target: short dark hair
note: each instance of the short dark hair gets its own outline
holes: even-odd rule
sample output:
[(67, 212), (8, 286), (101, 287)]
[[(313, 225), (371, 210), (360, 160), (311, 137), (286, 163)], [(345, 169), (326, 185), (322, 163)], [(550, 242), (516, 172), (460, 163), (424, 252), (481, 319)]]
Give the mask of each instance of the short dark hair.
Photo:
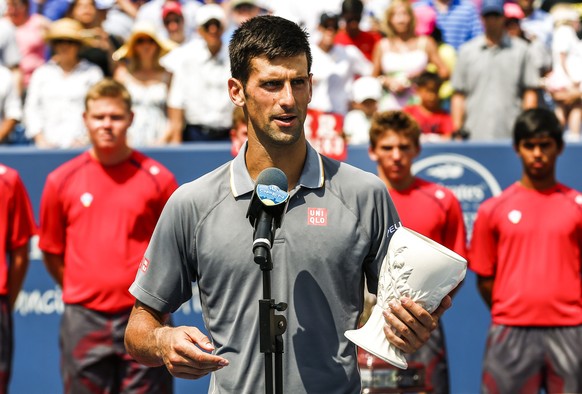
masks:
[(513, 134), (513, 143), (516, 148), (519, 145), (520, 141), (525, 139), (548, 136), (554, 139), (560, 149), (561, 149), (564, 143), (563, 138), (563, 128), (560, 122), (554, 112), (548, 109), (542, 108), (531, 108), (523, 111), (517, 118), (514, 125)]
[(417, 87), (424, 87), (428, 85), (430, 83), (434, 83), (438, 86), (440, 86), (443, 82), (442, 78), (437, 74), (433, 72), (427, 71), (423, 71), (419, 76), (414, 79), (414, 82)]
[(390, 111), (379, 112), (374, 114), (371, 123), (369, 134), (370, 145), (373, 150), (379, 141), (387, 131), (392, 131), (411, 139), (416, 146), (416, 147), (420, 147), (420, 139), (421, 131), (419, 126), (412, 116), (400, 110), (388, 110)]
[(308, 33), (295, 23), (281, 17), (269, 15), (262, 15), (250, 19), (242, 24), (234, 33), (229, 45), (230, 66), (232, 77), (238, 79), (244, 86), (248, 80), (251, 70), (251, 60), (264, 55), (270, 60), (280, 57), (293, 57), (298, 55), (305, 54), (307, 59), (308, 72), (311, 72), (312, 58), (308, 37)]
[(342, 3), (341, 10), (341, 14), (344, 15), (350, 13), (356, 14), (361, 16), (363, 14), (364, 6), (363, 2), (360, 0), (344, 0)]

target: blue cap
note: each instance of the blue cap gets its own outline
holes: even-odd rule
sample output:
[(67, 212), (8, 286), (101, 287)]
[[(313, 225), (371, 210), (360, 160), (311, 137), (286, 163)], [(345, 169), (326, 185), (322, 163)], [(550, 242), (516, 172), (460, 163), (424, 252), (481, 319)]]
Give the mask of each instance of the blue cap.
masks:
[(493, 14), (504, 15), (504, 1), (502, 0), (483, 0), (481, 10), (481, 15)]

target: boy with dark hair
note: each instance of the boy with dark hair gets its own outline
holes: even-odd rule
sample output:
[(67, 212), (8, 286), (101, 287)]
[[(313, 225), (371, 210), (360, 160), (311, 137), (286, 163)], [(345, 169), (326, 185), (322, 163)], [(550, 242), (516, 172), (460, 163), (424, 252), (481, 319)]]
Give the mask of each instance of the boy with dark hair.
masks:
[(335, 43), (339, 45), (353, 45), (359, 49), (368, 60), (372, 61), (373, 52), (376, 44), (382, 37), (379, 33), (362, 30), (360, 24), (365, 6), (361, 0), (345, 0), (342, 2), (341, 13), (342, 26), (335, 38)]
[(537, 108), (523, 111), (516, 120), (513, 132), (513, 145), (523, 167), (521, 179), (506, 189), (502, 194), (487, 200), (479, 207), (471, 241), (468, 266), (478, 275), (478, 288), (485, 303), (491, 310), (492, 324), (489, 330), (483, 365), (482, 391), (488, 393), (546, 392), (553, 393), (559, 392), (576, 393), (582, 392), (582, 265), (582, 193), (558, 182), (556, 178), (557, 159), (563, 150), (562, 128), (555, 114), (548, 109)]
[(419, 124), (422, 134), (421, 140), (426, 141), (434, 141), (447, 140), (451, 139), (453, 131), (453, 124), (452, 119), (449, 113), (442, 109), (440, 100), (439, 93), (443, 80), (436, 74), (431, 72), (425, 71), (415, 79), (416, 93), (420, 100), (420, 104), (405, 106), (402, 110), (411, 115)]

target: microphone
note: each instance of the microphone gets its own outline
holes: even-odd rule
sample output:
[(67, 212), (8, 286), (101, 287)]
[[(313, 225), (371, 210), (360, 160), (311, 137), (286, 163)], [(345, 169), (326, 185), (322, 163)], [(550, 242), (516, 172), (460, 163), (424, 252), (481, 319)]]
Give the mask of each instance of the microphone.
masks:
[(247, 213), (250, 223), (254, 227), (253, 242), (253, 247), (254, 259), (256, 263), (261, 265), (270, 264), (270, 255), (269, 251), (272, 247), (275, 230), (281, 226), (283, 215), (286, 210), (289, 196), (287, 191), (288, 187), (288, 182), (285, 173), (277, 168), (271, 167), (264, 170), (259, 174)]

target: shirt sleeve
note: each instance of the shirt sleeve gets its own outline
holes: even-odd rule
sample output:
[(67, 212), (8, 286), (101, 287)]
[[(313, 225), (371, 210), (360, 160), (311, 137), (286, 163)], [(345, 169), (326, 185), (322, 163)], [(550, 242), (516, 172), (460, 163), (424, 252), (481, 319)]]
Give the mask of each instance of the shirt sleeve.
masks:
[(4, 21), (1, 26), (0, 31), (0, 44), (3, 48), (0, 48), (0, 52), (2, 52), (2, 57), (1, 61), (6, 67), (11, 68), (18, 66), (20, 62), (21, 58), (20, 52), (16, 40), (16, 36), (15, 29), (9, 21)]
[(476, 219), (474, 223), (471, 241), (469, 251), (469, 268), (477, 274), (483, 276), (489, 277), (495, 275), (497, 256), (497, 240), (491, 224), (490, 212), (482, 205), (478, 210)]
[(188, 188), (182, 185), (170, 198), (166, 204), (159, 219), (135, 279), (129, 290), (134, 297), (152, 308), (163, 313), (173, 312), (192, 296), (192, 282), (196, 279), (195, 274), (196, 261), (194, 232), (196, 231), (198, 220), (198, 211), (192, 198), (189, 198), (190, 193)]
[(463, 257), (467, 257), (466, 237), (466, 233), (462, 209), (458, 200), (454, 197), (453, 193), (448, 191), (450, 198), (447, 213), (446, 225), (444, 229), (444, 246), (445, 246)]
[(13, 197), (10, 210), (10, 232), (8, 242), (8, 250), (13, 250), (26, 244), (29, 240), (37, 231), (32, 208), (28, 194), (22, 181), (18, 175), (16, 175)]
[(168, 95), (167, 106), (171, 108), (178, 109), (184, 109), (184, 87), (188, 85), (185, 84), (185, 76), (184, 67), (182, 63), (182, 66), (177, 68), (177, 69), (173, 76), (171, 83), (170, 90)]
[(4, 119), (11, 119), (19, 121), (22, 119), (22, 115), (23, 113), (21, 100), (15, 85), (12, 80), (12, 78), (10, 78), (5, 81), (6, 85), (5, 87), (7, 94), (6, 98), (4, 102), (3, 115)]
[(40, 221), (39, 248), (46, 252), (59, 255), (65, 253), (66, 219), (62, 203), (59, 197), (59, 192), (51, 175), (49, 174), (41, 197), (40, 214)]
[(24, 120), (26, 132), (26, 135), (29, 139), (34, 137), (42, 132), (43, 117), (42, 104), (42, 97), (41, 95), (43, 87), (43, 80), (44, 70), (42, 66), (35, 70), (32, 74), (28, 88), (24, 107)]
[(467, 62), (470, 54), (468, 54), (466, 49), (462, 46), (459, 51), (459, 55), (451, 77), (451, 84), (454, 91), (463, 94), (467, 92), (467, 75), (466, 77)]
[(372, 246), (370, 250), (370, 254), (365, 259), (364, 267), (368, 291), (373, 294), (377, 293), (380, 270), (388, 249), (388, 245), (394, 233), (401, 223), (397, 210), (383, 182), (374, 193), (374, 199), (370, 199), (375, 207), (372, 212), (375, 217), (372, 218), (370, 227), (372, 238)]

